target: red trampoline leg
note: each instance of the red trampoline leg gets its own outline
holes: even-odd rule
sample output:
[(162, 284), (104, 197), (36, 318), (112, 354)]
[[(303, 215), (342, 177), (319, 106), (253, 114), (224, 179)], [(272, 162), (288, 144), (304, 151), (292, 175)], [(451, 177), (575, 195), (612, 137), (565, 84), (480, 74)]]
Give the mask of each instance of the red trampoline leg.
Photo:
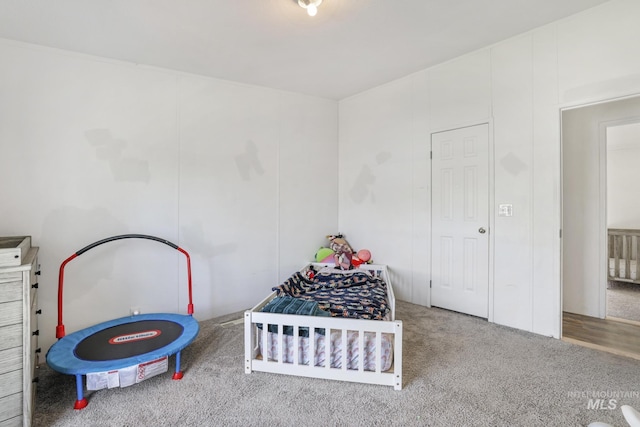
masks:
[(184, 372), (180, 371), (180, 351), (176, 353), (176, 370), (172, 378), (174, 380), (179, 380), (183, 378), (183, 373)]
[(88, 405), (88, 403), (87, 399), (83, 397), (83, 390), (82, 377), (81, 373), (76, 375), (77, 398), (77, 399), (74, 405), (74, 409), (78, 410), (82, 409)]

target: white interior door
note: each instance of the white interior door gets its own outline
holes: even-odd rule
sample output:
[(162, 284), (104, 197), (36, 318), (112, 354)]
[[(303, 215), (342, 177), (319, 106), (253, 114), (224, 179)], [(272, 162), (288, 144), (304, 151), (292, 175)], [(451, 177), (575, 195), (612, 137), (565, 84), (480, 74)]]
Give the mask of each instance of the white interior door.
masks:
[(488, 125), (485, 124), (432, 134), (432, 260), (431, 305), (481, 317), (488, 318), (489, 250), (489, 208)]

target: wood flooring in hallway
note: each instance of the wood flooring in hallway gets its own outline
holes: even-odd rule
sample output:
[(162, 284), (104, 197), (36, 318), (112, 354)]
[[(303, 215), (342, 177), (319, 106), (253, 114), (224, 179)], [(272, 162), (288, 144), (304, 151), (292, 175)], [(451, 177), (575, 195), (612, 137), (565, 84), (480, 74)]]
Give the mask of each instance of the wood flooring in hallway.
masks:
[(570, 313), (565, 312), (563, 315), (563, 334), (562, 339), (566, 341), (592, 348), (610, 352), (616, 354), (640, 360), (640, 324), (636, 322), (632, 323), (611, 319), (603, 319)]

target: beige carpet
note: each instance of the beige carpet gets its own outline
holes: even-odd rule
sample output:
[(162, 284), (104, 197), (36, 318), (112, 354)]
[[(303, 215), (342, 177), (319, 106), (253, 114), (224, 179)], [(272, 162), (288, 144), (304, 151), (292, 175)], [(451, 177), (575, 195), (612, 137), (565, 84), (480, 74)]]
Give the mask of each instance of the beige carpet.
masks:
[(640, 322), (640, 284), (620, 282), (609, 282), (607, 288), (607, 316)]
[[(36, 426), (373, 426), (582, 426), (594, 421), (605, 421), (617, 426), (625, 426), (619, 405), (628, 404), (640, 408), (639, 361), (613, 355), (497, 325), (470, 316), (398, 302), (398, 318), (404, 320), (404, 389), (398, 392), (389, 387), (294, 377), (262, 373), (245, 374), (243, 362), (243, 324), (219, 325), (233, 316), (202, 322), (200, 336), (183, 353), (184, 379), (173, 382), (170, 372), (128, 388), (97, 391), (90, 394), (88, 407), (78, 412), (72, 409), (75, 398), (75, 377), (58, 374), (45, 367), (41, 368), (34, 422)], [(615, 403), (616, 409), (605, 409)], [(603, 403), (593, 401), (604, 398)]]

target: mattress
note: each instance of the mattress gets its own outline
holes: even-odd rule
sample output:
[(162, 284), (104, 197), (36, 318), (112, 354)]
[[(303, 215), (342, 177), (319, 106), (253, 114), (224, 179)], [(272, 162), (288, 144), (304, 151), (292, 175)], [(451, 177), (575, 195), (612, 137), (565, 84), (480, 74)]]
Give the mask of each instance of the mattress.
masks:
[[(361, 353), (359, 346), (359, 333), (355, 331), (347, 331), (347, 349), (346, 353), (347, 369), (359, 369), (359, 360)], [(330, 366), (334, 368), (342, 368), (343, 361), (342, 330), (332, 330), (330, 335), (331, 345), (331, 351), (329, 356)], [(376, 371), (376, 333), (364, 333), (364, 371)], [(382, 350), (380, 371), (385, 371), (391, 368), (393, 361), (393, 346), (392, 337), (388, 334), (381, 334), (381, 346)], [(315, 333), (315, 353), (313, 357), (315, 366), (325, 366), (327, 357), (326, 344), (326, 338), (325, 334)], [(268, 332), (267, 337), (267, 356), (269, 360), (274, 361), (278, 360), (280, 344), (277, 333)], [(298, 344), (299, 364), (304, 365), (309, 365), (310, 353), (309, 338), (300, 336)], [(294, 336), (283, 334), (284, 340), (283, 363), (293, 363), (294, 357)], [(262, 339), (258, 339), (260, 354), (264, 355), (262, 347)]]

